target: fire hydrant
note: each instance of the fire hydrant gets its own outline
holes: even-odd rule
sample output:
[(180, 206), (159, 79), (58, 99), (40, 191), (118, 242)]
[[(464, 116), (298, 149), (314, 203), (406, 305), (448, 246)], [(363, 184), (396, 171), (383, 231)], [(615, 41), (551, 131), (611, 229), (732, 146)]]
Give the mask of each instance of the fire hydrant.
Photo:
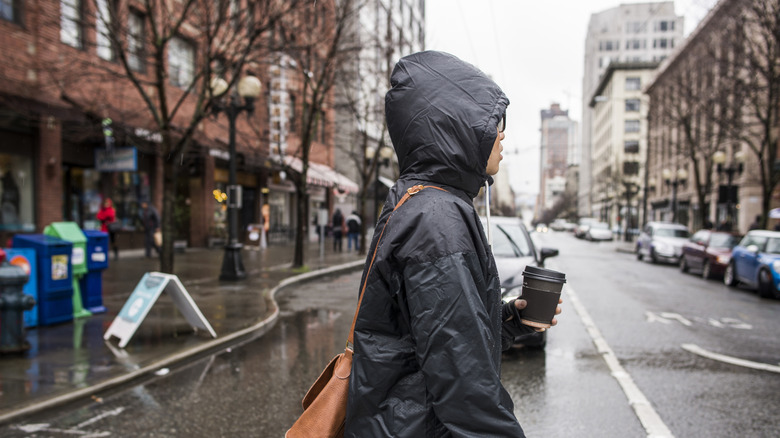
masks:
[(27, 350), (31, 347), (26, 340), (23, 317), (23, 312), (33, 308), (36, 300), (31, 296), (23, 293), (23, 287), (29, 279), (28, 273), (21, 267), (13, 265), (7, 262), (5, 252), (0, 248), (0, 353), (19, 353)]

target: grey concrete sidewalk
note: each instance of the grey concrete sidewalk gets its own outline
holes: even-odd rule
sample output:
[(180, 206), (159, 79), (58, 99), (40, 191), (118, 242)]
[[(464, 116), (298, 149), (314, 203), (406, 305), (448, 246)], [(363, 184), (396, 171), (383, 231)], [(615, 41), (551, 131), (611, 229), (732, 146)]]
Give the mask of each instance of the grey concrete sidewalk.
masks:
[(118, 260), (110, 259), (109, 268), (103, 272), (103, 302), (108, 312), (51, 326), (29, 329), (26, 336), (32, 348), (22, 355), (0, 355), (0, 424), (68, 402), (93, 397), (99, 392), (154, 373), (192, 356), (218, 350), (222, 346), (238, 339), (262, 335), (275, 322), (278, 311), (272, 296), (276, 290), (297, 281), (336, 271), (361, 268), (366, 257), (353, 252), (334, 253), (331, 247), (326, 247), (322, 258), (317, 244), (311, 244), (306, 250), (307, 270), (292, 270), (293, 246), (270, 246), (263, 250), (243, 249), (242, 256), (248, 279), (236, 282), (226, 282), (218, 280), (224, 253), (223, 249), (190, 249), (175, 256), (175, 272), (218, 336), (214, 339), (207, 333), (195, 333), (167, 295), (161, 296), (124, 350), (117, 347), (117, 339), (105, 342), (103, 335), (145, 273), (159, 270), (159, 260), (142, 257), (142, 253), (120, 253)]

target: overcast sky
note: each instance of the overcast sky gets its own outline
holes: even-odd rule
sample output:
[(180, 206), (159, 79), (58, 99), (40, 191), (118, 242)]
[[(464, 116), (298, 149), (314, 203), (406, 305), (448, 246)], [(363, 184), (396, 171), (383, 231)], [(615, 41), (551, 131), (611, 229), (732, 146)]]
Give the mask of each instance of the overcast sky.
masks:
[[(590, 15), (627, 3), (649, 3), (645, 1), (613, 0), (426, 0), (426, 49), (449, 52), (475, 65), (494, 78), (511, 100), (508, 110), (504, 158), (513, 188), (520, 193), (538, 193), (539, 182), (540, 111), (556, 101), (575, 120), (581, 122), (581, 89), (585, 38)], [(687, 37), (717, 0), (676, 0), (675, 5), (676, 14), (685, 16), (684, 32)]]

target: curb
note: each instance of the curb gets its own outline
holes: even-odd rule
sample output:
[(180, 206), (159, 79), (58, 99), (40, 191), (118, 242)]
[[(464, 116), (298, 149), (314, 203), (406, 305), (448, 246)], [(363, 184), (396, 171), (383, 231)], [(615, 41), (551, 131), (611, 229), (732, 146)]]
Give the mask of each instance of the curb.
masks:
[(349, 271), (364, 266), (365, 260), (356, 261), (317, 270), (285, 279), (280, 282), (270, 291), (270, 297), (274, 305), (274, 311), (270, 316), (254, 325), (226, 335), (220, 338), (207, 341), (201, 344), (168, 356), (163, 359), (117, 377), (111, 378), (99, 383), (29, 405), (4, 414), (0, 415), (0, 424), (4, 424), (20, 417), (26, 416), (95, 394), (134, 380), (163, 368), (169, 367), (185, 359), (215, 349), (240, 338), (254, 333), (258, 336), (265, 334), (275, 323), (279, 316), (279, 309), (275, 297), (276, 293), (290, 285), (323, 276)]

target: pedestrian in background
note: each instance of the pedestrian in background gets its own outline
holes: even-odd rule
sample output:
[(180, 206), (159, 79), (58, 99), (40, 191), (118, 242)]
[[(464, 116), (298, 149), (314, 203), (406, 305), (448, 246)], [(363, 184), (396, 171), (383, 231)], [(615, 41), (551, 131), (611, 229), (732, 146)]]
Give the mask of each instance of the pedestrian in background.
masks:
[(750, 224), (749, 229), (750, 230), (760, 229), (760, 224), (761, 216), (759, 215), (758, 214), (755, 218), (754, 222)]
[(103, 202), (100, 209), (96, 215), (97, 220), (101, 221), (101, 231), (108, 233), (110, 245), (113, 250), (115, 256), (115, 260), (118, 260), (118, 248), (116, 244), (116, 232), (118, 223), (116, 221), (116, 212), (111, 199), (106, 197)]
[(145, 247), (145, 255), (147, 258), (152, 257), (151, 253), (152, 247), (159, 256), (160, 250), (158, 243), (156, 242), (155, 235), (159, 230), (160, 226), (160, 217), (157, 209), (146, 201), (141, 201), (141, 208), (139, 211), (139, 218), (144, 229), (144, 233), (145, 237), (144, 241)]
[(343, 231), (345, 226), (344, 217), (340, 209), (336, 209), (332, 217), (331, 225), (333, 234), (334, 242), (334, 252), (342, 252), (343, 246), (342, 242), (343, 238)]
[[(525, 437), (514, 411), (513, 402), (500, 381), (501, 351), (510, 348), (515, 335), (534, 332), (534, 328), (521, 324), (515, 314), (527, 305), (520, 298), (503, 305), (497, 267), (472, 200), (499, 169), (508, 99), (501, 89), (480, 70), (447, 53), (427, 51), (402, 58), (393, 70), (384, 108), (387, 126), (402, 172), (385, 201), (368, 254), (372, 269), (364, 272), (362, 296), (353, 331), (354, 345), (344, 437)], [(393, 215), (393, 210), (408, 190), (420, 185), (428, 186), (413, 195)]]
[(347, 230), (348, 244), (348, 251), (352, 251), (353, 241), (354, 243), (354, 247), (356, 251), (359, 251), (359, 237), (361, 229), (361, 219), (358, 213), (353, 210), (350, 215), (346, 219)]

